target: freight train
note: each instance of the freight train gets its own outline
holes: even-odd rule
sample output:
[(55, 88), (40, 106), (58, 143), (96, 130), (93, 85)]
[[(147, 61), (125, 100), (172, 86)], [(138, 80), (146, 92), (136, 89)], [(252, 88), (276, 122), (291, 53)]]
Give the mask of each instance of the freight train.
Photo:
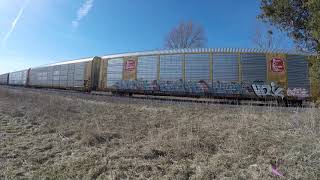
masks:
[(83, 91), (107, 91), (123, 95), (142, 94), (156, 95), (189, 96), (223, 98), (250, 99), (266, 100), (267, 99), (274, 99), (286, 101), (296, 101), (301, 102), (305, 100), (311, 100), (315, 95), (311, 93), (313, 87), (309, 77), (309, 58), (316, 55), (314, 54), (276, 50), (247, 49), (229, 48), (199, 48), (193, 49), (161, 50), (118, 54), (87, 58), (63, 62), (0, 75), (0, 84), (25, 86), (29, 87), (73, 89)]

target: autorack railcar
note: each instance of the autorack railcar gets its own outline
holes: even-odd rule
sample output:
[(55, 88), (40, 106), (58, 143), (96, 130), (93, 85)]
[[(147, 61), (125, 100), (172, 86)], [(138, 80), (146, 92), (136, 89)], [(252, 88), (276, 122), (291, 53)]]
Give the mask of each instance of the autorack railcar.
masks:
[(0, 84), (3, 85), (7, 85), (9, 80), (9, 74), (7, 73), (5, 74), (0, 75)]
[(224, 48), (220, 49), (203, 48), (199, 49), (162, 50), (158, 51), (141, 52), (102, 56), (100, 71), (99, 90), (126, 93), (181, 95), (186, 96), (191, 95), (229, 98), (245, 98), (264, 99), (268, 98), (302, 100), (308, 99), (312, 96), (309, 75), (308, 59), (312, 54), (285, 51), (250, 49)]
[(22, 86), (27, 86), (28, 84), (29, 74), (29, 70), (31, 69), (27, 69), (25, 70), (14, 72), (9, 73), (9, 79), (8, 83), (9, 85)]
[(97, 80), (96, 73), (97, 73), (96, 66), (99, 61), (99, 57), (93, 57), (91, 58), (87, 58), (69, 61), (58, 63), (30, 69), (29, 78), (29, 86), (34, 87), (54, 88), (67, 89), (72, 89), (76, 90), (89, 91), (93, 88), (95, 81), (93, 80)]

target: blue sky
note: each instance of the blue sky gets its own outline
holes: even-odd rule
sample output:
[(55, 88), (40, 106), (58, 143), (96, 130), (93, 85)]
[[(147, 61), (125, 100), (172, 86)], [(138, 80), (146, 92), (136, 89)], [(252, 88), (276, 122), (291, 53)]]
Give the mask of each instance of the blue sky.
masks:
[(127, 52), (159, 49), (163, 48), (164, 38), (169, 31), (181, 21), (192, 21), (203, 26), (208, 38), (207, 47), (255, 47), (252, 39), (257, 23), (256, 17), (259, 13), (259, 0), (174, 0), (0, 0), (0, 73), (66, 60), (99, 55)]

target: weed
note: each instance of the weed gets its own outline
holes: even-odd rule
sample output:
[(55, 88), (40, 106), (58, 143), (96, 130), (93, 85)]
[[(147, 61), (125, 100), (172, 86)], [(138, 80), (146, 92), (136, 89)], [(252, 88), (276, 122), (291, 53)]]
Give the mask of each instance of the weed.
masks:
[(273, 179), (272, 168), (283, 175), (283, 179), (320, 179), (320, 146), (319, 142), (320, 118), (320, 110), (316, 108), (293, 108), (215, 105), (188, 103), (166, 102), (128, 99), (116, 97), (100, 97), (76, 95), (48, 94), (30, 90), (9, 90), (0, 86), (0, 179), (156, 179)]

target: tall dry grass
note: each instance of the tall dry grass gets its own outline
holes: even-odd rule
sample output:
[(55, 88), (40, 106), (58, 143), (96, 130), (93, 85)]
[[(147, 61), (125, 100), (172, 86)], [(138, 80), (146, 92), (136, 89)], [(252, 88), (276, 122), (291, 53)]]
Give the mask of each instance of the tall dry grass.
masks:
[(44, 94), (28, 90), (24, 92), (20, 90), (8, 90), (1, 88), (0, 93), (0, 163), (0, 178), (37, 178), (60, 179), (274, 179), (271, 170), (271, 164), (276, 164), (278, 169), (283, 175), (282, 179), (320, 179), (319, 109), (311, 108), (258, 107), (252, 106), (232, 106), (135, 100), (112, 97), (87, 97), (51, 94)]

